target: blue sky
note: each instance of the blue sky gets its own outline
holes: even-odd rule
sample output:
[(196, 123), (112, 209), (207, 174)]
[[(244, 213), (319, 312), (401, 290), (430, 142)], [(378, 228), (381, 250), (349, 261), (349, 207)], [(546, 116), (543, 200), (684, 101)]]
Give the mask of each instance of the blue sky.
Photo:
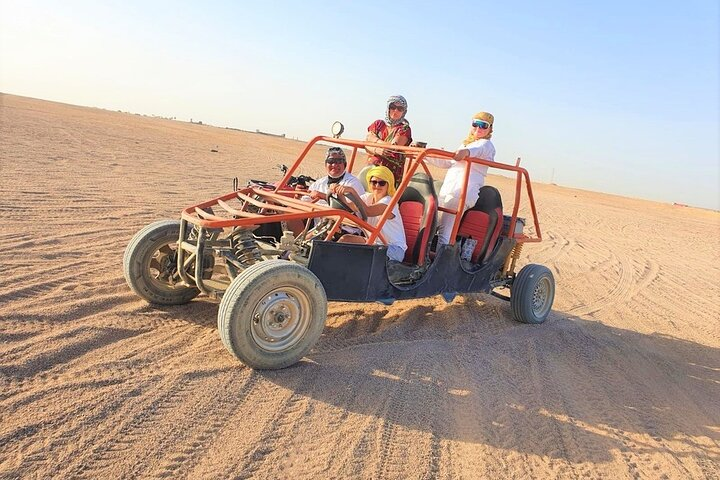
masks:
[(448, 2), (343, 2), (117, 1), (0, 1), (0, 91), (82, 105), (197, 120), (216, 125), (276, 132), (303, 139), (327, 133), (332, 122), (340, 119), (346, 126), (346, 138), (361, 138), (372, 120), (383, 117), (386, 98), (396, 93), (407, 97), (414, 139), (453, 151), (467, 132), (472, 114), (483, 109), (495, 115), (496, 160), (512, 163), (520, 155), (533, 180), (633, 197), (720, 209), (720, 9), (717, 0), (698, 1)]

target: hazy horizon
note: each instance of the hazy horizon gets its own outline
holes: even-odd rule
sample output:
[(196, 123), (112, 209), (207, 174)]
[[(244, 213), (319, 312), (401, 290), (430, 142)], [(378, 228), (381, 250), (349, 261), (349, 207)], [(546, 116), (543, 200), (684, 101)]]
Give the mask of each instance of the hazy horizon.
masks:
[(439, 8), (434, 3), (402, 2), (336, 6), (328, 2), (272, 5), (228, 2), (129, 2), (106, 4), (76, 1), (59, 4), (46, 1), (2, 2), (0, 25), (0, 92), (90, 107), (198, 121), (216, 126), (279, 133), (302, 140), (327, 132), (335, 119), (346, 124), (345, 138), (361, 138), (370, 122), (383, 116), (387, 96), (400, 93), (407, 98), (414, 139), (453, 151), (467, 132), (471, 115), (483, 109), (496, 115), (494, 141), (498, 160), (510, 164), (519, 156), (535, 181), (625, 196), (720, 210), (720, 8), (716, 2), (699, 1), (684, 3), (681, 12), (670, 2), (607, 3), (589, 5), (561, 2), (504, 5), (451, 2)]

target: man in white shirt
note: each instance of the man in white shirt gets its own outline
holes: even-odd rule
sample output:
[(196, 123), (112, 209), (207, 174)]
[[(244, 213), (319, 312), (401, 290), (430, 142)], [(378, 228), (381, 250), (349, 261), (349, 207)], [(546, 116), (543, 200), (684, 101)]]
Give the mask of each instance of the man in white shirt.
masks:
[[(309, 194), (303, 197), (304, 200), (314, 199), (318, 199), (317, 203), (322, 204), (327, 204), (327, 196), (335, 185), (351, 187), (357, 192), (362, 193), (366, 191), (359, 179), (346, 170), (347, 166), (347, 161), (345, 153), (341, 147), (330, 147), (326, 153), (325, 164), (328, 175), (317, 180), (308, 187)], [(362, 232), (360, 228), (344, 224), (341, 228), (344, 233), (358, 234)]]
[(350, 173), (346, 172), (347, 162), (345, 154), (342, 148), (338, 147), (330, 147), (326, 155), (325, 164), (328, 175), (317, 180), (308, 187), (310, 199), (314, 199), (318, 198), (321, 203), (326, 200), (330, 185), (336, 184), (351, 187), (360, 193), (366, 192), (359, 179)]

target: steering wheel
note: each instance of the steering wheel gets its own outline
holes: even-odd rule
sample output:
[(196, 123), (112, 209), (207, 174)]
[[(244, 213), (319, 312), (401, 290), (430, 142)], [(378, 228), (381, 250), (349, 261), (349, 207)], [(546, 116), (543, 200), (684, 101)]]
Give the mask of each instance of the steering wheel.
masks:
[(335, 208), (339, 208), (359, 217), (363, 220), (367, 221), (367, 214), (365, 210), (365, 204), (361, 199), (351, 192), (345, 194), (357, 207), (358, 211), (353, 210), (340, 195), (333, 193), (328, 193), (327, 196), (329, 205)]

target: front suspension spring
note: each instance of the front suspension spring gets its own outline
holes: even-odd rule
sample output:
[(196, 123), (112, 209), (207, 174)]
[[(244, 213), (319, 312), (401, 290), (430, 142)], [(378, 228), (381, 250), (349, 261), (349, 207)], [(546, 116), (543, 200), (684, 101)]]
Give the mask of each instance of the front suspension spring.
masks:
[(238, 261), (244, 266), (249, 266), (262, 260), (259, 248), (257, 243), (249, 229), (240, 229), (232, 233), (231, 244), (234, 249), (234, 254)]

